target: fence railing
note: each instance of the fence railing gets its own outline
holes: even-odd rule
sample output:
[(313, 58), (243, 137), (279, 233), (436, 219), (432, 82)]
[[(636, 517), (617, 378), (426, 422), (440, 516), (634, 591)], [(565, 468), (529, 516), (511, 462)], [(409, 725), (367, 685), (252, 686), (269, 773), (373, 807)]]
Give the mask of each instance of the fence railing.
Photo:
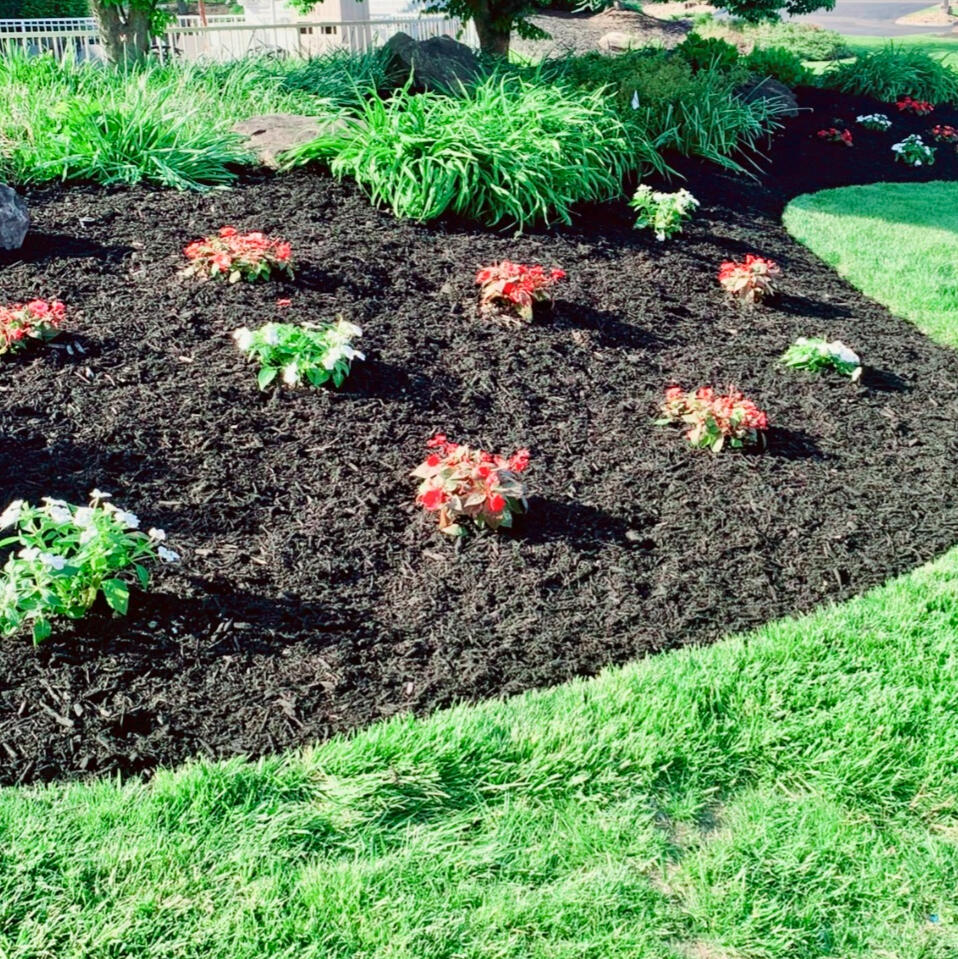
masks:
[[(420, 40), (446, 34), (460, 37), (464, 42), (476, 45), (474, 30), (471, 24), (464, 30), (459, 20), (438, 16), (404, 17), (385, 20), (346, 21), (338, 22), (320, 21), (262, 24), (246, 22), (242, 17), (208, 17), (206, 25), (201, 24), (196, 16), (179, 17), (154, 43), (154, 51), (161, 60), (178, 59), (189, 61), (226, 61), (252, 55), (273, 54), (283, 56), (308, 57), (343, 49), (353, 52), (364, 52), (382, 45), (400, 30)], [(54, 20), (0, 20), (0, 57), (15, 52), (31, 55), (49, 53), (61, 60), (72, 57), (78, 60), (103, 59), (95, 21), (84, 18)]]

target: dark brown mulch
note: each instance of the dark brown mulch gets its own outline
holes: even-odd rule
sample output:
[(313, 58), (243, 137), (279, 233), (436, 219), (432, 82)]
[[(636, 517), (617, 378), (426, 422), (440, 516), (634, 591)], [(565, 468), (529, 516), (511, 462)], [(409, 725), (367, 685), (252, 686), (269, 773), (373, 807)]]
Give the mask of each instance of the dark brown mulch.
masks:
[[(0, 501), (49, 495), (79, 501), (98, 486), (149, 525), (165, 526), (184, 563), (161, 571), (153, 594), (136, 597), (126, 620), (98, 611), (37, 649), (20, 636), (0, 643), (0, 783), (142, 771), (199, 755), (258, 754), (302, 744), (394, 714), (551, 684), (655, 651), (698, 643), (850, 596), (930, 559), (958, 540), (957, 356), (866, 299), (785, 234), (776, 215), (786, 194), (833, 183), (843, 162), (848, 182), (912, 177), (860, 134), (853, 152), (810, 141), (811, 117), (800, 117), (778, 144), (769, 188), (695, 169), (691, 187), (706, 203), (684, 236), (665, 246), (634, 230), (624, 203), (587, 212), (576, 227), (518, 237), (450, 224), (411, 226), (373, 209), (355, 188), (309, 173), (247, 181), (232, 191), (198, 195), (76, 187), (35, 191), (30, 198), (37, 223), (24, 251), (0, 268), (0, 301), (36, 295), (62, 297), (74, 316), (59, 346), (5, 362), (0, 389)], [(411, 471), (438, 428), (456, 439), (503, 450), (531, 447), (532, 509), (516, 533), (447, 541), (414, 505)], [(291, 317), (318, 320), (343, 313), (364, 327), (367, 356), (342, 391), (258, 392), (253, 372), (231, 345), (230, 331), (277, 316), (277, 297), (293, 297)], [(679, 432), (651, 424), (666, 384), (737, 383), (771, 413), (768, 452), (714, 456), (687, 448)], [(178, 276), (183, 244), (226, 223), (286, 234), (300, 257), (298, 280), (259, 286), (204, 285)], [(478, 265), (503, 257), (562, 266), (570, 276), (552, 313), (518, 335), (484, 327), (476, 318), (472, 273)], [(720, 260), (752, 251), (773, 256), (786, 270), (778, 302), (751, 313), (725, 302), (714, 278)], [(785, 371), (775, 361), (795, 336), (837, 336), (861, 351), (869, 366), (861, 384)]]

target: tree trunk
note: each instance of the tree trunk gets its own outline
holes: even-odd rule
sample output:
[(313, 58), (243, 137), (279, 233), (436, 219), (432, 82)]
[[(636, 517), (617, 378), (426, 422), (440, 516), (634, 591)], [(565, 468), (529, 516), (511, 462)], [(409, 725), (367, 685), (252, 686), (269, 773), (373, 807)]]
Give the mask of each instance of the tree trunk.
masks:
[(91, 0), (91, 11), (96, 21), (100, 38), (109, 62), (118, 65), (130, 65), (142, 59), (149, 51), (152, 37), (150, 32), (151, 14), (150, 10), (137, 7), (124, 7), (106, 0)]
[(497, 18), (491, 9), (488, 0), (478, 0), (473, 6), (473, 19), (478, 37), (481, 52), (489, 57), (507, 58), (510, 50), (511, 29), (504, 29), (493, 21)]

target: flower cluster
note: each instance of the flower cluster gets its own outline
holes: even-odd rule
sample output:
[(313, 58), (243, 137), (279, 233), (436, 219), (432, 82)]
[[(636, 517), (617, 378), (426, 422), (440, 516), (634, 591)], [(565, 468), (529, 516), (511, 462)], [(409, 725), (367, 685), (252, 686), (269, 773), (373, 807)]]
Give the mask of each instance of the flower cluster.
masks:
[(555, 268), (548, 270), (541, 266), (529, 266), (504, 260), (497, 264), (481, 268), (476, 275), (476, 282), (480, 287), (480, 308), (491, 317), (504, 318), (498, 308), (504, 307), (512, 311), (523, 321), (531, 322), (534, 303), (551, 300), (551, 287), (567, 276), (563, 270)]
[(361, 336), (362, 329), (340, 317), (334, 324), (320, 326), (309, 324), (268, 323), (254, 332), (244, 327), (236, 330), (233, 335), (238, 348), (261, 365), (257, 381), (263, 390), (281, 375), (282, 382), (289, 386), (296, 386), (305, 380), (315, 387), (332, 380), (338, 388), (350, 373), (352, 359), (365, 360), (365, 355), (351, 346), (352, 339)]
[(681, 232), (685, 222), (690, 219), (699, 202), (690, 192), (684, 189), (671, 193), (653, 191), (648, 185), (640, 185), (628, 205), (638, 213), (635, 228), (647, 228), (653, 230), (658, 241), (664, 241)]
[(929, 131), (932, 137), (939, 142), (958, 143), (958, 129), (951, 125), (947, 124), (938, 124)]
[(909, 166), (918, 167), (925, 165), (933, 165), (935, 149), (924, 143), (920, 135), (912, 134), (899, 143), (894, 144), (891, 148), (895, 155), (895, 160), (902, 162)]
[(9, 554), (0, 576), (0, 635), (13, 635), (26, 623), (32, 623), (34, 642), (40, 642), (51, 634), (50, 620), (58, 615), (78, 620), (88, 611), (101, 593), (110, 607), (122, 615), (128, 610), (130, 580), (146, 589), (151, 575), (144, 563), (158, 558), (166, 562), (178, 562), (178, 554), (162, 545), (167, 536), (160, 528), (139, 533), (139, 518), (108, 503), (109, 495), (94, 489), (88, 506), (75, 506), (47, 496), (37, 508), (21, 500), (13, 501), (0, 516), (0, 530), (15, 526), (16, 532), (0, 541), (0, 547), (20, 547)]
[(244, 279), (250, 281), (268, 278), (274, 271), (283, 272), (292, 277), (291, 250), (289, 243), (268, 237), (261, 232), (241, 233), (232, 227), (227, 226), (220, 229), (217, 234), (192, 243), (185, 247), (184, 253), (191, 262), (185, 273), (225, 279), (232, 283)]
[(0, 307), (0, 354), (24, 349), (30, 339), (45, 341), (55, 338), (66, 315), (66, 308), (61, 302), (36, 299), (23, 304), (16, 303), (6, 307)]
[(743, 261), (727, 261), (722, 263), (718, 275), (718, 280), (721, 285), (730, 295), (750, 304), (766, 299), (774, 294), (774, 278), (781, 275), (781, 268), (772, 260), (748, 253)]
[(514, 515), (526, 509), (526, 491), (520, 475), (528, 467), (529, 451), (521, 448), (508, 458), (447, 441), (445, 435), (437, 434), (425, 444), (432, 451), (425, 460), (412, 474), (422, 480), (417, 493), (417, 502), (429, 512), (439, 512), (439, 530), (451, 535), (461, 535), (464, 531), (459, 521), (470, 518), (477, 526), (495, 529), (512, 526)]
[(867, 129), (880, 132), (885, 132), (892, 126), (892, 122), (886, 114), (869, 114), (867, 115), (861, 115), (856, 117), (856, 122)]
[(690, 427), (685, 436), (694, 447), (708, 448), (717, 453), (727, 444), (735, 449), (760, 443), (762, 432), (768, 428), (768, 416), (739, 391), (731, 387), (724, 393), (716, 393), (712, 387), (701, 387), (693, 393), (684, 391), (679, 387), (670, 387), (666, 392), (658, 425), (684, 423)]
[(847, 129), (839, 129), (835, 127), (822, 129), (817, 132), (816, 136), (820, 139), (830, 142), (840, 143), (849, 147), (853, 147), (853, 137), (851, 131)]
[(903, 96), (898, 98), (896, 105), (899, 112), (907, 112), (919, 116), (924, 116), (929, 114), (934, 111), (935, 107), (928, 101), (915, 99), (909, 96)]
[(834, 369), (856, 381), (861, 377), (862, 369), (860, 357), (840, 340), (828, 341), (823, 338), (812, 338), (800, 337), (789, 348), (782, 357), (782, 362), (791, 367), (816, 372), (826, 369)]

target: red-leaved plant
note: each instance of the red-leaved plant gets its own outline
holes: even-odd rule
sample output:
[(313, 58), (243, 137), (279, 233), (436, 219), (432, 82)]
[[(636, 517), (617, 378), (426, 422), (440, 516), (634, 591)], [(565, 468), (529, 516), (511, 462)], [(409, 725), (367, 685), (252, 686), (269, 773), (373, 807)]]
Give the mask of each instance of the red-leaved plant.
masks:
[(678, 386), (667, 388), (658, 425), (684, 423), (690, 427), (685, 436), (694, 447), (708, 448), (717, 453), (726, 445), (736, 448), (758, 445), (763, 441), (762, 433), (768, 428), (768, 416), (733, 386), (723, 393), (717, 393), (712, 387), (702, 387), (694, 392), (685, 392)]
[(241, 233), (231, 226), (224, 226), (216, 234), (194, 242), (185, 247), (184, 252), (191, 263), (185, 272), (215, 278), (227, 279), (231, 283), (244, 279), (250, 281), (268, 278), (274, 271), (283, 272), (292, 278), (291, 248), (288, 242), (269, 237), (260, 232)]
[(722, 287), (732, 296), (744, 302), (752, 304), (770, 297), (775, 293), (774, 279), (781, 275), (781, 270), (775, 261), (757, 255), (747, 254), (744, 261), (726, 261), (721, 264), (718, 274), (718, 280)]
[(497, 264), (481, 268), (476, 275), (476, 282), (480, 287), (480, 310), (490, 318), (508, 321), (510, 312), (526, 323), (532, 320), (534, 303), (552, 300), (550, 289), (567, 274), (562, 270), (555, 268), (548, 270), (541, 266), (529, 266), (505, 260)]
[(17, 351), (25, 348), (30, 339), (44, 341), (52, 339), (58, 334), (60, 326), (67, 314), (64, 304), (56, 300), (48, 301), (41, 299), (36, 299), (23, 304), (17, 303), (4, 307), (0, 307), (0, 354)]
[(843, 144), (849, 147), (853, 147), (853, 136), (850, 130), (846, 129), (840, 130), (834, 126), (826, 129), (819, 130), (816, 135), (820, 139), (830, 142), (834, 142)]
[(526, 509), (526, 491), (520, 475), (528, 467), (529, 450), (519, 449), (510, 458), (451, 442), (440, 432), (425, 444), (433, 452), (411, 473), (422, 480), (415, 500), (428, 511), (438, 513), (440, 531), (450, 535), (460, 535), (464, 532), (460, 522), (465, 519), (473, 520), (477, 526), (495, 529), (512, 526), (514, 516)]
[(958, 143), (958, 129), (951, 125), (947, 124), (938, 124), (931, 129), (930, 133), (935, 140), (941, 142)]
[(902, 96), (898, 98), (896, 105), (900, 112), (907, 112), (919, 116), (924, 116), (929, 114), (934, 111), (935, 107), (929, 101), (915, 99), (909, 96)]

